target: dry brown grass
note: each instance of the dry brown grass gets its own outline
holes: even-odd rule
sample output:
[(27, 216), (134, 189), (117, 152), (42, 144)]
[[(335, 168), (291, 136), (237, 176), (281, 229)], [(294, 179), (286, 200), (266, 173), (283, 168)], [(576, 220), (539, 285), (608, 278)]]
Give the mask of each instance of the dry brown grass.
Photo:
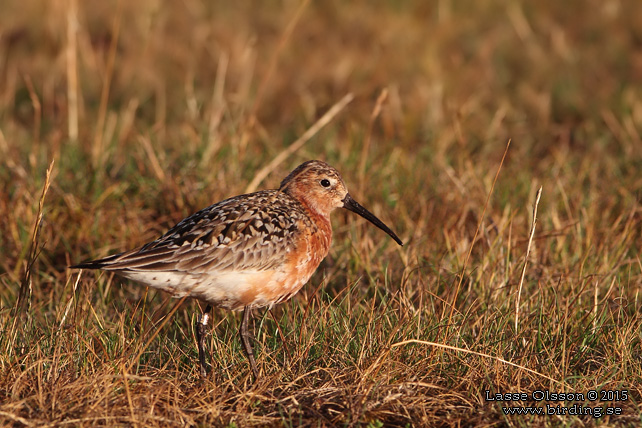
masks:
[[(8, 0), (0, 13), (0, 290), (0, 424), (14, 426), (260, 426), (264, 425), (317, 426), (635, 426), (641, 424), (642, 374), (642, 257), (642, 3), (631, 0), (544, 2), (278, 2), (77, 2), (77, 25), (69, 25), (74, 1)], [(209, 380), (199, 379), (193, 323), (199, 311), (196, 302), (175, 300), (109, 275), (71, 272), (68, 264), (130, 248), (154, 238), (183, 217), (211, 203), (242, 192), (263, 169), (349, 92), (355, 99), (296, 152), (279, 162), (258, 187), (274, 187), (293, 166), (311, 157), (327, 160), (342, 172), (354, 196), (389, 224), (407, 244), (402, 248), (349, 213), (335, 214), (335, 240), (330, 255), (297, 298), (255, 318), (256, 348), (264, 377), (254, 385), (236, 335), (238, 315), (217, 311), (211, 342), (214, 370)], [(499, 403), (485, 400), (485, 392), (532, 392), (545, 389), (555, 392), (628, 391), (628, 400), (578, 403), (623, 408), (620, 416), (507, 416)], [(544, 187), (524, 279), (520, 286), (536, 190)], [(55, 160), (38, 239), (33, 239), (46, 168)], [(13, 313), (32, 255), (30, 305), (22, 312)], [(568, 402), (528, 401), (521, 406), (572, 405)], [(507, 140), (513, 141), (500, 171), (500, 162)]]

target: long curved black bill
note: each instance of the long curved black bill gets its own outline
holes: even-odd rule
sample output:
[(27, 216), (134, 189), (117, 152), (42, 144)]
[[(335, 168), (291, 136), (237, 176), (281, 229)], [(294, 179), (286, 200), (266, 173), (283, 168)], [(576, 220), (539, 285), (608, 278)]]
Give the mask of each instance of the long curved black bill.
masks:
[(397, 235), (380, 220), (373, 214), (354, 200), (348, 193), (343, 201), (344, 203), (343, 208), (358, 214), (369, 221), (392, 237), (399, 245), (403, 246), (403, 242), (399, 239)]

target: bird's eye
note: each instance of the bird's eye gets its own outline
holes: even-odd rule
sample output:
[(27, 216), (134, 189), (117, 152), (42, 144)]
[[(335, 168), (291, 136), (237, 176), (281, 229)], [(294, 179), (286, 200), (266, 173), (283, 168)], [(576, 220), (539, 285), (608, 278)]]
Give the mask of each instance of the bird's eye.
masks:
[(327, 179), (322, 179), (321, 181), (320, 179), (320, 183), (323, 187), (327, 188), (330, 187), (331, 184), (329, 180)]

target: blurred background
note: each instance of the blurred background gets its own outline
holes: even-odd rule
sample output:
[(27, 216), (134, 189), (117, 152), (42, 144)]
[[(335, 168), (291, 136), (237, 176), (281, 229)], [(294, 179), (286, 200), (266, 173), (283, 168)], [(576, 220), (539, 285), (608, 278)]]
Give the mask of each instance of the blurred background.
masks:
[[(88, 147), (98, 131), (129, 146), (138, 133), (151, 133), (161, 144), (187, 145), (234, 143), (231, 136), (252, 121), (249, 141), (236, 142), (241, 156), (254, 156), (293, 138), (349, 91), (357, 98), (338, 120), (335, 139), (350, 140), (352, 133), (363, 133), (377, 97), (385, 87), (389, 94), (374, 132), (378, 140), (395, 142), (400, 151), (446, 160), (461, 150), (482, 156), (497, 155), (509, 137), (515, 141), (512, 153), (533, 161), (559, 148), (633, 153), (641, 123), (640, 88), (642, 77), (642, 6), (636, 1), (544, 1), (536, 3), (509, 0), (484, 2), (464, 1), (245, 2), (157, 1), (4, 1), (0, 18), (1, 86), (0, 112), (5, 139), (33, 138), (35, 116), (32, 95), (38, 96), (40, 114), (39, 139), (53, 151), (69, 138), (68, 120), (70, 101), (78, 104), (78, 144)], [(107, 91), (107, 110), (102, 130), (96, 130), (102, 91)], [(78, 99), (69, 101), (70, 83)], [(221, 110), (225, 117), (212, 119)], [(70, 66), (69, 54), (77, 61)]]

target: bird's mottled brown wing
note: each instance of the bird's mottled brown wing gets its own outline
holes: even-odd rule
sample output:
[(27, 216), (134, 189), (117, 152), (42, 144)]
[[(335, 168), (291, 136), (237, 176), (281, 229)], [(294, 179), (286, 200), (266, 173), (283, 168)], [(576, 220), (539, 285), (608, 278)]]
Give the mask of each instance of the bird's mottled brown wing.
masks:
[(187, 272), (194, 274), (210, 271), (241, 270), (270, 270), (282, 264), (294, 243), (288, 236), (294, 234), (300, 226), (315, 227), (306, 214), (301, 204), (284, 193), (274, 190), (269, 190), (235, 197), (225, 200), (204, 209), (184, 219), (158, 239), (134, 250), (76, 266), (80, 267), (119, 271), (166, 271)]

